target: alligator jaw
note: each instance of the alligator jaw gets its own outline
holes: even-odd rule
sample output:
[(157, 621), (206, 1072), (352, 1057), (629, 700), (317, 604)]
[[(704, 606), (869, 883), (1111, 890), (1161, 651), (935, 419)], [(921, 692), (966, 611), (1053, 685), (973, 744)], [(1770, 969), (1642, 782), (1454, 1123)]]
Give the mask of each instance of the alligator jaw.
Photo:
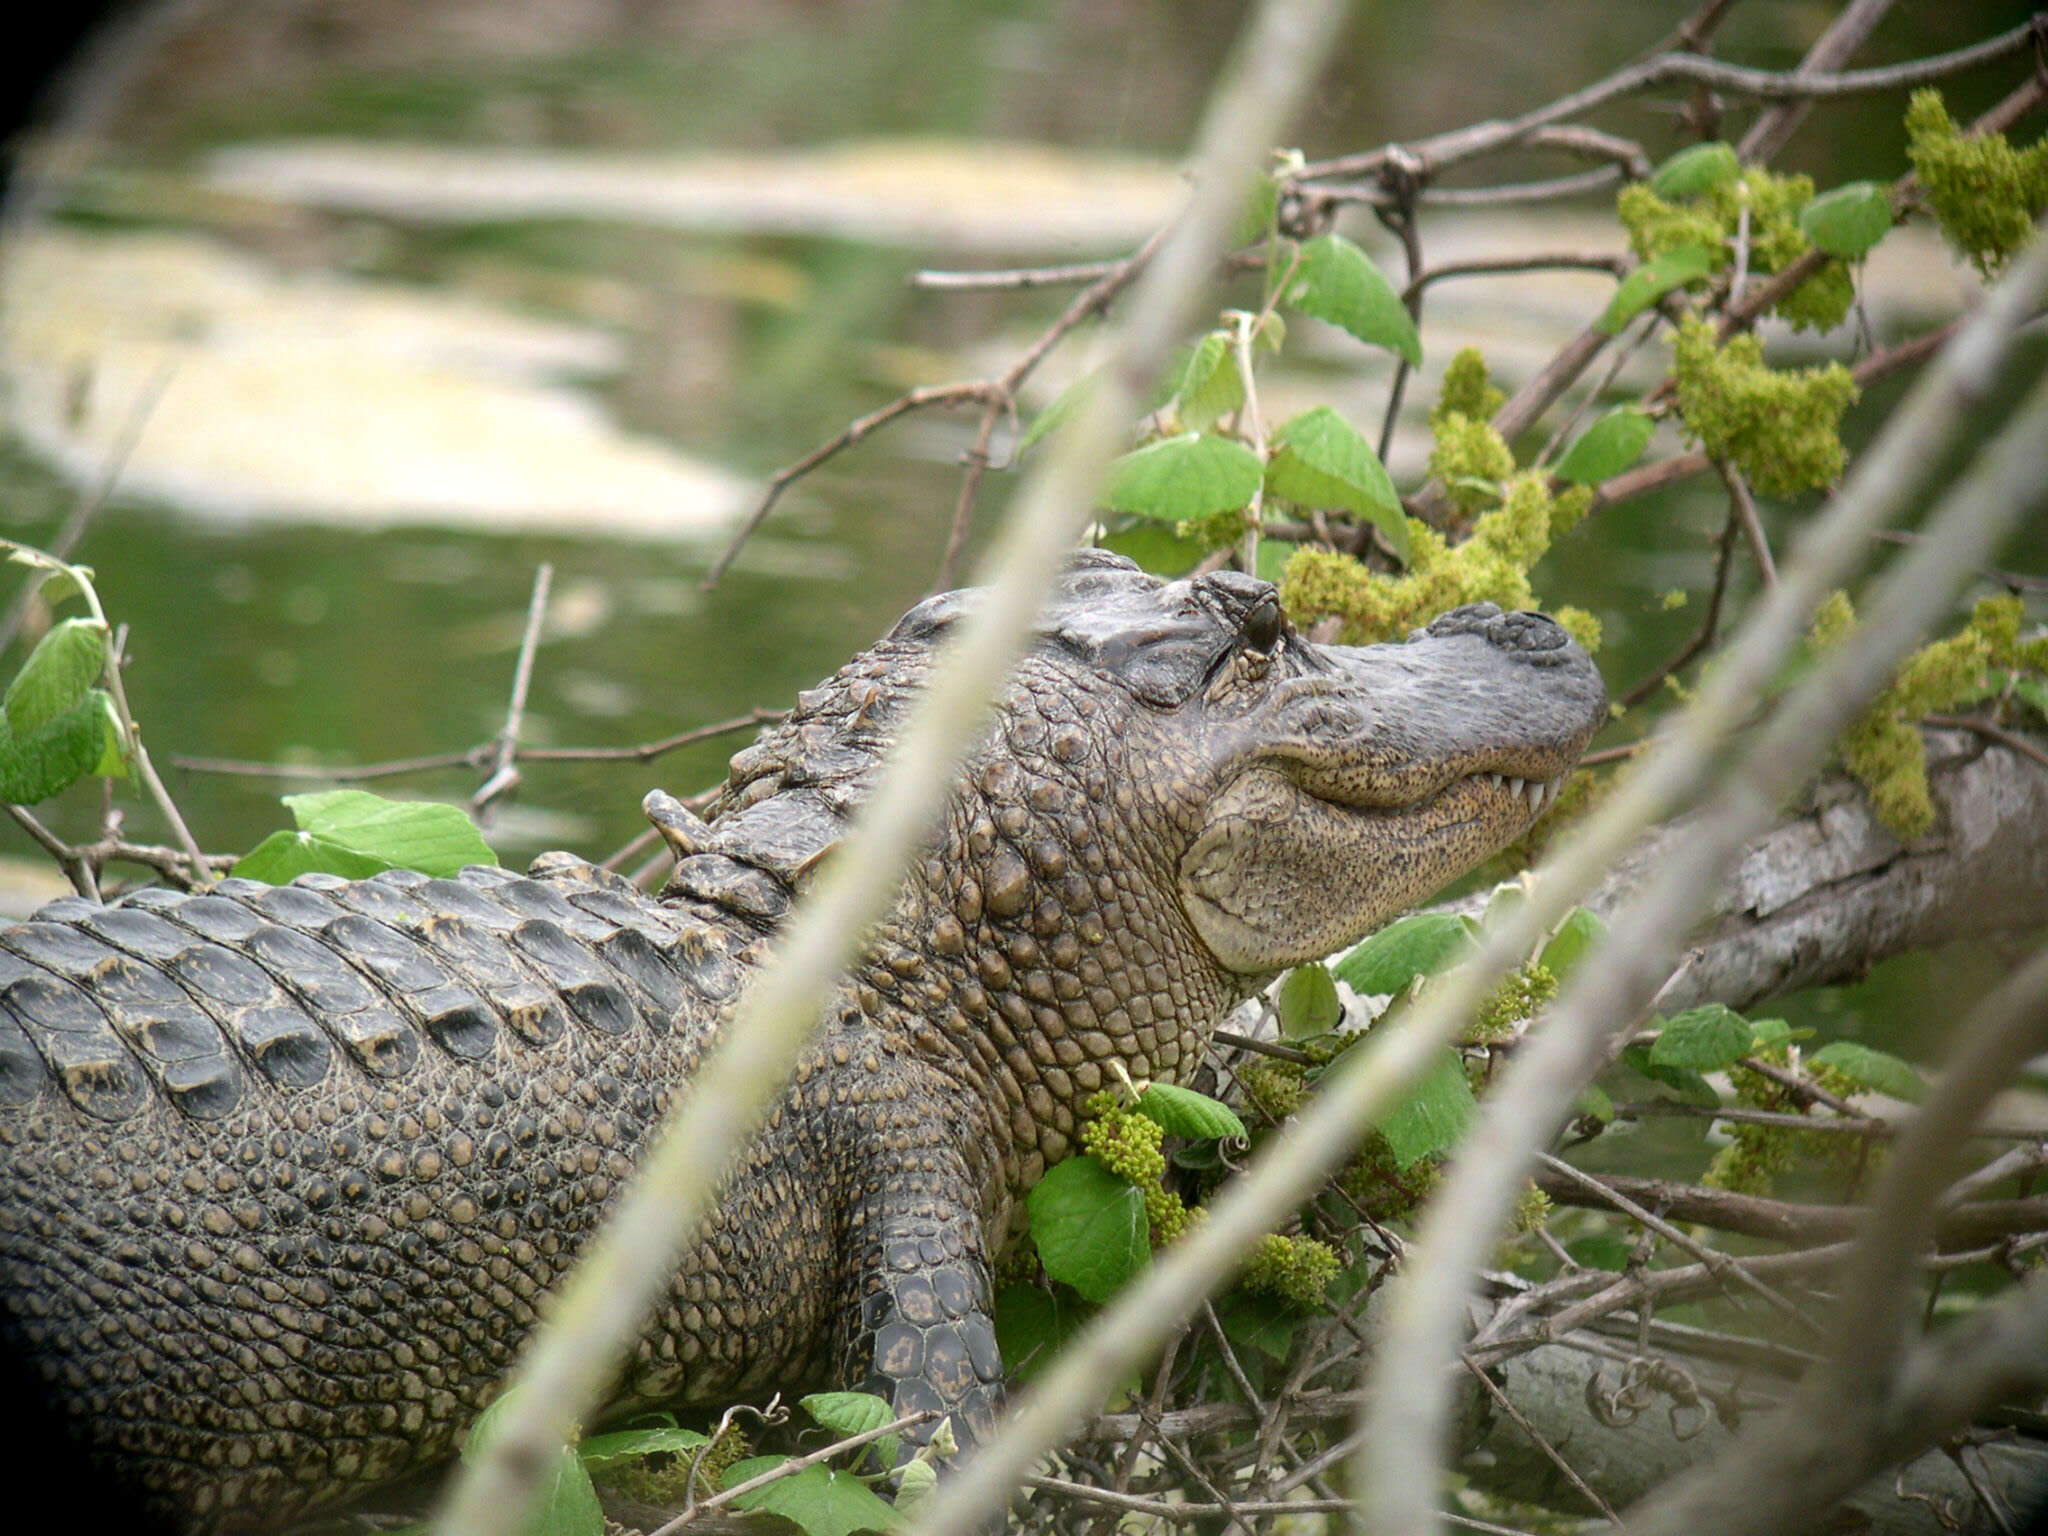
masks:
[(1465, 774), (1405, 805), (1356, 805), (1317, 796), (1269, 764), (1250, 770), (1218, 798), (1209, 824), (1181, 862), (1181, 892), (1189, 917), (1218, 961), (1233, 971), (1260, 975), (1332, 953), (1370, 932), (1518, 837), (1555, 798), (1565, 775), (1533, 780), (1495, 772)]
[(1236, 973), (1265, 974), (1348, 946), (1522, 835), (1554, 798), (1607, 709), (1604, 689), (1589, 659), (1549, 619), (1480, 605), (1447, 614), (1403, 645), (1304, 648), (1300, 672), (1269, 684), (1264, 699), (1221, 721), (1213, 740), (1222, 782), (1180, 864), (1180, 895), (1188, 917), (1219, 962)]

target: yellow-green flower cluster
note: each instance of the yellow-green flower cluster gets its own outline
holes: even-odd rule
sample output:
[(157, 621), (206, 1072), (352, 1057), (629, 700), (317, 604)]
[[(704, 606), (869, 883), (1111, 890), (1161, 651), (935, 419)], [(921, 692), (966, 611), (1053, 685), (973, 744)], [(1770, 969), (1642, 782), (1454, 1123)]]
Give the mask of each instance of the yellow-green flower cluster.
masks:
[(1455, 413), (1476, 421), (1488, 421), (1505, 401), (1504, 393), (1491, 385), (1483, 355), (1477, 348), (1468, 347), (1460, 350), (1448, 365), (1437, 405), (1431, 409), (1430, 420), (1433, 428), (1442, 417)]
[[(1932, 642), (1904, 660), (1890, 683), (1876, 696), (1868, 710), (1845, 730), (1838, 745), (1845, 769), (1866, 788), (1879, 819), (1903, 841), (1924, 835), (1934, 824), (1934, 812), (1926, 775), (1924, 746), (1915, 723), (1925, 714), (1941, 711), (1983, 694), (1991, 667), (2032, 670), (2048, 664), (2048, 638), (2021, 644), (2018, 633), (2025, 613), (2018, 597), (2002, 596), (1979, 601), (1968, 624), (1954, 636)], [(1810, 634), (1815, 649), (1822, 652), (1839, 644), (1855, 629), (1855, 614), (1846, 594), (1835, 592), (1820, 605)]]
[[(1790, 1170), (1797, 1162), (1821, 1162), (1843, 1170), (1875, 1156), (1877, 1149), (1866, 1148), (1856, 1136), (1736, 1122), (1730, 1127), (1731, 1141), (1717, 1153), (1702, 1178), (1705, 1185), (1744, 1194), (1768, 1195), (1778, 1176)], [(1729, 1069), (1729, 1077), (1739, 1100), (1752, 1108), (1781, 1113), (1797, 1113), (1800, 1106), (1792, 1092), (1773, 1080), (1739, 1064)], [(1832, 1067), (1805, 1064), (1805, 1075), (1827, 1092), (1843, 1098), (1857, 1091), (1857, 1085)], [(1789, 1052), (1782, 1045), (1758, 1054), (1780, 1067), (1789, 1063)]]
[(1236, 1069), (1237, 1083), (1249, 1105), (1275, 1122), (1282, 1121), (1299, 1109), (1305, 1095), (1305, 1073), (1301, 1064), (1261, 1058), (1241, 1063)]
[(1837, 362), (1818, 368), (1774, 371), (1763, 363), (1762, 343), (1754, 336), (1733, 336), (1725, 347), (1716, 347), (1713, 326), (1695, 317), (1682, 322), (1674, 342), (1674, 375), (1680, 412), (1687, 430), (1714, 458), (1733, 460), (1757, 491), (1777, 497), (1827, 485), (1840, 476), (1845, 458), (1838, 422), (1858, 392), (1850, 372)]
[(627, 1458), (607, 1458), (597, 1475), (602, 1482), (628, 1498), (650, 1505), (680, 1505), (692, 1497), (687, 1484), (693, 1462), (697, 1468), (694, 1497), (707, 1498), (719, 1490), (722, 1473), (754, 1453), (751, 1439), (735, 1425), (730, 1423), (707, 1447), (673, 1453), (659, 1452)]
[(1480, 1043), (1510, 1039), (1517, 1033), (1516, 1025), (1532, 1016), (1555, 998), (1558, 988), (1556, 976), (1546, 966), (1532, 962), (1505, 976), (1477, 1009), (1469, 1036)]
[(1368, 1132), (1356, 1157), (1338, 1174), (1337, 1185), (1367, 1215), (1378, 1221), (1406, 1220), (1428, 1197), (1440, 1181), (1440, 1164), (1436, 1158), (1421, 1158), (1404, 1169), (1398, 1164), (1385, 1137), (1377, 1131)]
[(1330, 1246), (1314, 1238), (1268, 1234), (1257, 1242), (1240, 1281), (1249, 1290), (1276, 1295), (1298, 1308), (1308, 1309), (1322, 1306), (1327, 1287), (1339, 1269), (1338, 1256)]
[(1080, 1139), (1083, 1149), (1109, 1170), (1136, 1186), (1144, 1200), (1149, 1223), (1158, 1242), (1170, 1243), (1184, 1231), (1192, 1216), (1179, 1197), (1162, 1186), (1167, 1163), (1162, 1148), (1164, 1132), (1156, 1122), (1119, 1101), (1112, 1092), (1093, 1094), (1083, 1108), (1092, 1118), (1081, 1126)]
[(1430, 475), (1441, 482), (1449, 499), (1467, 515), (1476, 513), (1499, 498), (1501, 483), (1514, 473), (1514, 456), (1502, 437), (1485, 418), (1472, 418), (1457, 410), (1432, 414), (1435, 441), (1429, 464)]
[(1527, 1182), (1517, 1199), (1511, 1220), (1513, 1232), (1519, 1235), (1535, 1231), (1548, 1220), (1553, 1210), (1553, 1204), (1547, 1195), (1533, 1182)]
[[(1582, 519), (1591, 504), (1591, 490), (1578, 486), (1553, 496), (1543, 476), (1531, 472), (1507, 480), (1500, 504), (1477, 519), (1470, 537), (1453, 549), (1438, 532), (1417, 520), (1409, 519), (1410, 555), (1408, 572), (1398, 577), (1373, 573), (1350, 557), (1304, 547), (1291, 557), (1282, 580), (1282, 600), (1300, 623), (1335, 614), (1343, 620), (1340, 639), (1355, 645), (1400, 638), (1438, 614), (1465, 603), (1491, 601), (1510, 609), (1537, 607), (1526, 572), (1556, 538)], [(1587, 615), (1571, 614), (1581, 638), (1599, 639)]]
[[(1805, 254), (1811, 244), (1799, 224), (1799, 215), (1814, 196), (1813, 182), (1804, 175), (1778, 176), (1759, 167), (1749, 167), (1738, 176), (1680, 204), (1668, 203), (1643, 182), (1628, 186), (1618, 195), (1617, 212), (1638, 258), (1648, 261), (1685, 245), (1701, 245), (1716, 253), (1716, 268), (1731, 264), (1745, 208), (1748, 213), (1748, 270), (1759, 275), (1775, 273)], [(1853, 280), (1843, 262), (1832, 259), (1777, 303), (1773, 311), (1797, 328), (1830, 329), (1842, 320), (1854, 298)]]
[(2023, 150), (2015, 150), (2002, 133), (1963, 137), (1937, 90), (1916, 91), (1905, 115), (1909, 157), (1944, 236), (1989, 278), (2031, 237), (2036, 219), (2048, 204), (2048, 137)]
[(1429, 465), (1430, 474), (1443, 485), (1450, 500), (1469, 516), (1500, 498), (1500, 484), (1514, 474), (1513, 452), (1489, 421), (1504, 399), (1503, 393), (1489, 384), (1483, 355), (1475, 348), (1464, 348), (1456, 355), (1447, 371), (1440, 397), (1428, 416), (1435, 441)]
[(1251, 525), (1244, 508), (1231, 508), (1202, 517), (1180, 521), (1174, 529), (1179, 537), (1197, 541), (1206, 551), (1233, 545)]

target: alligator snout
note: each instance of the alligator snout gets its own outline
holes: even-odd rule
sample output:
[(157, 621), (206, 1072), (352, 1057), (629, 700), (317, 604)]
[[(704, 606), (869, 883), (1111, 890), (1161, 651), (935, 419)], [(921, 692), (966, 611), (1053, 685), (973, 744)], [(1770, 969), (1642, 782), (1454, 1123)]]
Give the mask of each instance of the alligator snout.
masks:
[(1477, 634), (1498, 650), (1539, 660), (1559, 652), (1555, 659), (1564, 660), (1574, 651), (1583, 656), (1567, 631), (1547, 614), (1530, 610), (1504, 611), (1491, 603), (1476, 603), (1447, 611), (1410, 635), (1410, 642), (1427, 637)]

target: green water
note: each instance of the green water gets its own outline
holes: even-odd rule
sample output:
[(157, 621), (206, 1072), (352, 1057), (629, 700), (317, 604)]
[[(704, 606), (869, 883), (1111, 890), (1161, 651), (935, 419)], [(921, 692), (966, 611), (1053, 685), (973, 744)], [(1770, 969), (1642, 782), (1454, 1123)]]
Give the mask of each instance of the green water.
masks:
[[(132, 627), (128, 690), (160, 764), (187, 755), (353, 764), (474, 746), (501, 726), (534, 567), (551, 561), (564, 632), (540, 650), (524, 734), (536, 745), (629, 744), (786, 700), (879, 633), (932, 582), (969, 433), (965, 417), (924, 416), (893, 429), (800, 484), (721, 588), (698, 590), (709, 549), (582, 537), (508, 537), (424, 529), (354, 533), (294, 525), (202, 523), (117, 499), (95, 522), (78, 557), (96, 567), (110, 615)], [(1050, 8), (950, 1), (851, 8), (831, 26), (749, 21), (744, 8), (678, 30), (517, 57), (415, 56), (383, 65), (359, 38), (286, 49), (266, 71), (238, 75), (230, 48), (191, 51), (144, 90), (116, 128), (109, 165), (178, 169), (220, 144), (306, 133), (567, 147), (752, 148), (882, 132), (1006, 136), (1169, 154), (1184, 144), (1239, 11), (1219, 1)], [(321, 215), (296, 228), (289, 257), (371, 277), (511, 295), (533, 311), (581, 320), (592, 283), (619, 285), (665, 322), (629, 338), (629, 367), (602, 392), (624, 425), (756, 476), (790, 460), (905, 386), (900, 348), (930, 354), (929, 382), (987, 368), (987, 342), (1049, 319), (1067, 295), (936, 297), (904, 285), (922, 254), (839, 241), (699, 236), (597, 224), (494, 225), (452, 230)], [(1349, 149), (1527, 107), (1651, 44), (1690, 4), (1547, 7), (1540, 37), (1503, 36), (1500, 7), (1409, 2), (1375, 6), (1325, 80), (1300, 139), (1312, 154)], [(1604, 621), (1608, 676), (1625, 684), (1671, 652), (1695, 627), (1722, 515), (1720, 492), (1703, 482), (1606, 512), (1562, 543), (1536, 573), (1545, 600), (1589, 607)], [(654, 784), (684, 793), (713, 781), (744, 736), (643, 765), (531, 765), (517, 801), (490, 833), (509, 863), (552, 845), (600, 856), (639, 831), (638, 798)], [(274, 782), (169, 771), (174, 793), (208, 849), (247, 849), (283, 818)], [(1825, 180), (1894, 171), (1897, 102), (1833, 114), (1787, 158)], [(1922, 7), (1887, 28), (1873, 61), (1971, 40), (2026, 16), (2026, 5)], [(47, 538), (72, 496), (16, 448), (0, 448), (0, 520), (13, 538)], [(1810, 39), (1816, 7), (1740, 8), (1726, 50), (1757, 64), (1787, 65)], [(802, 302), (776, 305), (707, 290), (703, 273), (734, 261), (798, 275)], [(1666, 116), (1629, 106), (1602, 116), (1663, 152), (1678, 142)], [(89, 835), (99, 811), (95, 792), (83, 787), (47, 810), (62, 832)], [(463, 798), (477, 777), (456, 771), (392, 781), (397, 792)], [(2048, 569), (2048, 532), (2035, 528), (2003, 559), (2022, 570)], [(995, 474), (983, 495), (981, 529), (1001, 511), (1014, 478)], [(1984, 105), (2000, 80), (1958, 82), (1959, 116)], [(151, 809), (135, 805), (131, 834), (164, 837)], [(124, 227), (144, 216), (100, 205), (93, 221)], [(1696, 593), (1694, 607), (1672, 611), (1660, 600), (1673, 587)], [(1776, 511), (1772, 532), (1783, 548), (1797, 514)], [(10, 827), (0, 850), (34, 853)]]

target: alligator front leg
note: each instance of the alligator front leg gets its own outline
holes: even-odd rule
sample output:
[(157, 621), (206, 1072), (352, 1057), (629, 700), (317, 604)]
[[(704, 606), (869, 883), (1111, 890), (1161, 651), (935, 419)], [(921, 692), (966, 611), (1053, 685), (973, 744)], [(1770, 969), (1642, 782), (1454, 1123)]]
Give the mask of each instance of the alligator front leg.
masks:
[[(841, 1313), (840, 1377), (889, 1400), (898, 1415), (926, 1409), (951, 1420), (955, 1440), (964, 1454), (991, 1437), (1003, 1394), (1002, 1366), (993, 1323), (990, 1269), (968, 1169), (958, 1153), (947, 1147), (899, 1151), (879, 1160), (869, 1187), (857, 1192), (848, 1214), (848, 1296)], [(941, 1421), (936, 1417), (907, 1433), (911, 1445), (927, 1442)]]

